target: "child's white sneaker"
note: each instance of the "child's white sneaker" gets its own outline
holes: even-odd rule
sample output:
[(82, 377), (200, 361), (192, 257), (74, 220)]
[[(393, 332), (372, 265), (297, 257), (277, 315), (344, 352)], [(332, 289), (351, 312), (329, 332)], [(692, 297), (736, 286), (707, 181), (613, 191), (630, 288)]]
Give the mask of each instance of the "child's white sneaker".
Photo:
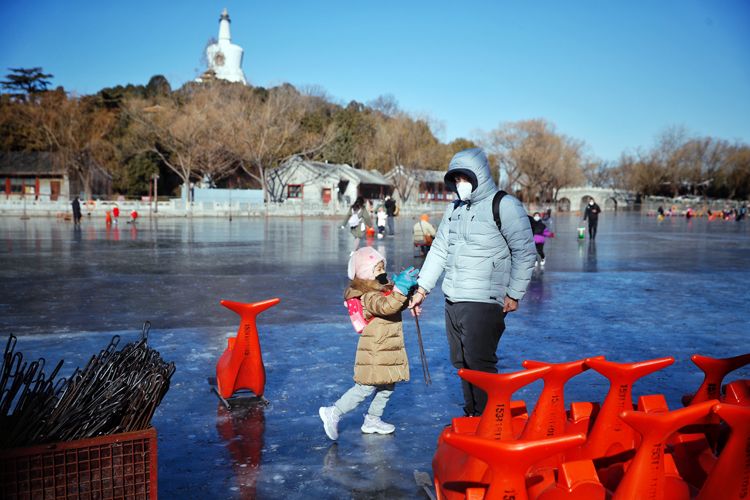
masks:
[(545, 260), (544, 258), (540, 260), (542, 261), (540, 262), (541, 266), (544, 266), (545, 264)]
[(319, 407), (319, 414), (324, 426), (324, 430), (327, 436), (332, 440), (337, 440), (338, 436), (338, 430), (337, 428), (340, 417), (339, 413), (335, 406), (328, 407)]
[(368, 414), (364, 417), (364, 422), (361, 428), (361, 432), (370, 434), (374, 433), (383, 434), (392, 434), (395, 430), (395, 426), (386, 422), (382, 421), (380, 417), (375, 416)]

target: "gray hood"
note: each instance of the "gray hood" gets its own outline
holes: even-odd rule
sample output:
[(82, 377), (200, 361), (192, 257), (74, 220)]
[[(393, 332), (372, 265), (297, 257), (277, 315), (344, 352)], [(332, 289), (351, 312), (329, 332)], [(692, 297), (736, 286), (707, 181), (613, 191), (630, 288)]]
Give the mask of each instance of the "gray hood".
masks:
[(473, 186), (471, 201), (473, 203), (480, 201), (489, 196), (493, 196), (497, 189), (491, 174), (488, 159), (483, 150), (479, 148), (473, 148), (461, 151), (455, 154), (450, 162), (447, 173), (445, 174), (444, 181), (447, 188), (454, 193), (456, 192), (456, 184), (453, 177), (457, 174), (463, 174), (470, 178)]

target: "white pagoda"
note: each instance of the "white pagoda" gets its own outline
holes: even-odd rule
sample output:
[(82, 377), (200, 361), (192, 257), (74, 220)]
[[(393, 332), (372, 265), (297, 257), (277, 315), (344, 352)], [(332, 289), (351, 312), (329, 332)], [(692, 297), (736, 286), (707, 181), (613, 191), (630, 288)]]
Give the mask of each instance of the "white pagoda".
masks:
[(248, 84), (242, 69), (243, 48), (231, 42), (230, 27), (230, 20), (228, 12), (225, 7), (219, 21), (219, 33), (217, 42), (209, 45), (206, 49), (206, 54), (208, 62), (208, 69), (197, 81), (203, 81), (211, 78), (215, 78), (233, 82)]

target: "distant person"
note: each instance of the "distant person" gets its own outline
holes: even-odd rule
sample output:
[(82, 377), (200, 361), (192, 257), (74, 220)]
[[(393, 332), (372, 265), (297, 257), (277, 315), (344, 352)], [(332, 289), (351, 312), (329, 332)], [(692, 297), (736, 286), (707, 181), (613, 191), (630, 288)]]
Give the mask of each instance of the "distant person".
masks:
[(116, 225), (118, 224), (119, 217), (120, 213), (119, 206), (115, 204), (112, 210), (112, 213), (115, 226)]
[(742, 220), (746, 217), (747, 213), (747, 208), (746, 204), (743, 204), (739, 209), (736, 217), (736, 221), (738, 222)]
[(138, 212), (134, 209), (130, 212), (131, 219), (132, 220), (128, 221), (134, 225), (136, 223), (138, 216)]
[(586, 208), (583, 219), (584, 221), (588, 220), (588, 231), (590, 239), (595, 239), (597, 231), (598, 221), (599, 214), (601, 213), (601, 209), (595, 201), (594, 198), (590, 198), (590, 199)]
[[(384, 422), (381, 417), (397, 382), (409, 381), (409, 367), (404, 340), (401, 314), (407, 303), (409, 292), (416, 284), (417, 270), (412, 267), (396, 275), (391, 283), (386, 274), (386, 259), (373, 247), (361, 247), (353, 253), (349, 261), (347, 272), (350, 282), (344, 293), (350, 313), (353, 325), (360, 334), (357, 346), (354, 369), (354, 386), (344, 393), (332, 406), (320, 407), (319, 412), (327, 436), (334, 441), (338, 439), (338, 423), (341, 416), (353, 410), (374, 392), (374, 396), (360, 430), (364, 433), (392, 434), (395, 429), (394, 425)], [(349, 301), (357, 303), (358, 307), (350, 306)]]
[(377, 237), (381, 240), (384, 236), (386, 231), (386, 226), (388, 218), (385, 207), (384, 206), (380, 206), (377, 211), (376, 215), (376, 219), (377, 223), (378, 233)]
[(436, 230), (433, 225), (429, 221), (429, 214), (422, 214), (419, 221), (413, 226), (413, 241), (415, 246), (419, 246), (423, 256), (426, 256), (432, 244), (432, 242), (436, 234)]
[[(542, 220), (542, 216), (539, 212), (535, 212), (533, 216), (529, 216), (530, 223), (534, 239), (536, 250), (540, 260), (538, 262), (541, 266), (545, 266), (545, 260), (544, 245), (547, 238), (554, 238), (554, 234), (547, 227)], [(537, 266), (537, 260), (533, 265)]]
[(661, 206), (659, 206), (657, 210), (658, 215), (662, 217), (663, 219), (664, 215), (664, 208)]
[(689, 220), (694, 217), (694, 212), (692, 208), (688, 206), (686, 210), (685, 215), (686, 219)]
[[(370, 217), (370, 220), (376, 220), (375, 217), (376, 217), (376, 213), (372, 200), (368, 199), (364, 202), (364, 206)], [(374, 227), (373, 223), (367, 227)]]
[(79, 225), (81, 220), (82, 215), (81, 212), (81, 208), (78, 196), (76, 196), (72, 202), (72, 208), (74, 225)]
[(348, 228), (353, 236), (358, 239), (365, 235), (367, 227), (372, 227), (372, 222), (364, 200), (362, 197), (358, 197), (349, 209), (343, 227)]
[(395, 234), (394, 227), (394, 217), (398, 216), (399, 210), (396, 201), (389, 196), (386, 196), (385, 199), (385, 203), (384, 203), (388, 217), (388, 234), (392, 236)]

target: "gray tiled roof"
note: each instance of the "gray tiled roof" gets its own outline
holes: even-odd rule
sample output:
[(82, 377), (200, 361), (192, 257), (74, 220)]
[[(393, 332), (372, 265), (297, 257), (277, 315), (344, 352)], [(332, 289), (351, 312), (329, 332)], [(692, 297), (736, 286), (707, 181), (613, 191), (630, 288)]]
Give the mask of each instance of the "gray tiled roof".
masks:
[(351, 178), (361, 184), (366, 184), (390, 186), (393, 185), (378, 170), (367, 170), (357, 169), (347, 164), (336, 164), (312, 161), (302, 160), (294, 157), (289, 163), (298, 162), (313, 170), (317, 170), (324, 174), (336, 173), (336, 175)]
[(0, 174), (7, 175), (60, 175), (65, 174), (65, 169), (55, 162), (54, 154), (49, 152), (0, 152)]
[(416, 169), (408, 169), (408, 170), (401, 166), (396, 166), (384, 176), (389, 179), (390, 179), (396, 175), (400, 174), (414, 177), (421, 182), (442, 183), (444, 182), (444, 177), (447, 171)]

